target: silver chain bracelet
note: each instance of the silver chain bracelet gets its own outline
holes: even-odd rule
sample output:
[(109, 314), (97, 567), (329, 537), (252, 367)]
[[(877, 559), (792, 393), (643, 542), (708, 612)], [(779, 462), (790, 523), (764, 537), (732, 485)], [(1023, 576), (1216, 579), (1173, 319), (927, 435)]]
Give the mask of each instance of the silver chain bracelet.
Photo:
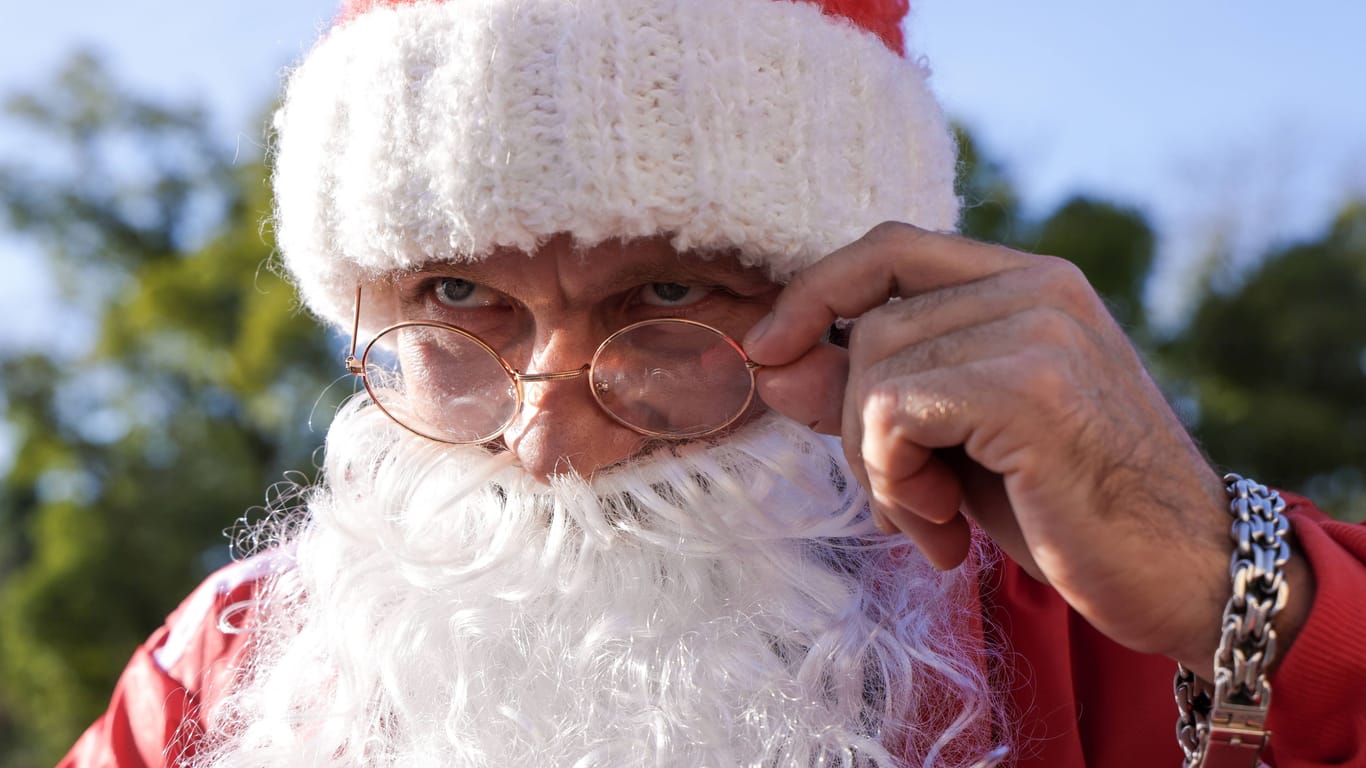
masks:
[(1233, 473), (1223, 476), (1229, 500), (1229, 512), (1233, 519), (1230, 536), (1235, 546), (1230, 565), (1233, 593), (1223, 612), (1221, 641), (1214, 660), (1215, 680), (1213, 686), (1179, 665), (1173, 686), (1180, 714), (1176, 735), (1185, 753), (1185, 768), (1255, 768), (1271, 734), (1265, 727), (1272, 691), (1265, 672), (1276, 655), (1276, 633), (1270, 622), (1287, 602), (1288, 590), (1283, 571), (1291, 555), (1286, 537), (1290, 526), (1284, 514), (1285, 504), (1277, 492)]

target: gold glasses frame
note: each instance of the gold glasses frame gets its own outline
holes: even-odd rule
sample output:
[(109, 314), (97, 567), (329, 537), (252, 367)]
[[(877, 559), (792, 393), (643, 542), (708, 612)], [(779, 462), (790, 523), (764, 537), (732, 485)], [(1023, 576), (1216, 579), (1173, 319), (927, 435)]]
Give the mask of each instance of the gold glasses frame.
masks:
[[(525, 404), (524, 384), (568, 380), (591, 374), (603, 353), (615, 340), (634, 330), (652, 325), (679, 324), (699, 328), (714, 334), (735, 350), (743, 361), (749, 378), (747, 395), (743, 403), (724, 423), (704, 429), (685, 433), (655, 431), (632, 423), (619, 416), (603, 400), (603, 393), (594, 386), (588, 387), (598, 408), (616, 423), (648, 437), (670, 440), (688, 440), (710, 436), (728, 428), (748, 412), (754, 401), (757, 388), (755, 372), (764, 366), (751, 360), (736, 341), (720, 330), (704, 323), (684, 318), (653, 318), (630, 324), (608, 335), (597, 347), (590, 361), (577, 368), (554, 372), (530, 373), (518, 370), (494, 348), (478, 336), (457, 326), (437, 321), (400, 321), (377, 331), (357, 358), (362, 294), (362, 285), (356, 287), (355, 309), (350, 349), (344, 363), (347, 372), (360, 378), (370, 397), (370, 401), (395, 423), (411, 433), (437, 442), (459, 445), (483, 444), (498, 439), (516, 419)], [(443, 439), (420, 431), (410, 426), (385, 407), (383, 400), (372, 387), (367, 371), (368, 360), (376, 341), (390, 332), (411, 327), (429, 327), (456, 333), (475, 343), (498, 361), (514, 386), (516, 402), (508, 418), (491, 435), (472, 440)]]

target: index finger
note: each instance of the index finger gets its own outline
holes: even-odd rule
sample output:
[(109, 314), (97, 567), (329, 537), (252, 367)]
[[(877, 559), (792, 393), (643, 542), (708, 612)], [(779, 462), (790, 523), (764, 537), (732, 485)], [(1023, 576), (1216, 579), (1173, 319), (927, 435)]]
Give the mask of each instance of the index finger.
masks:
[(778, 297), (770, 313), (746, 337), (742, 345), (752, 360), (767, 366), (779, 366), (792, 362), (816, 345), (836, 318), (855, 318), (895, 297), (906, 297), (972, 281), (1028, 265), (1035, 256), (998, 246), (898, 223), (884, 223), (871, 230), (860, 239), (837, 250), (798, 273)]

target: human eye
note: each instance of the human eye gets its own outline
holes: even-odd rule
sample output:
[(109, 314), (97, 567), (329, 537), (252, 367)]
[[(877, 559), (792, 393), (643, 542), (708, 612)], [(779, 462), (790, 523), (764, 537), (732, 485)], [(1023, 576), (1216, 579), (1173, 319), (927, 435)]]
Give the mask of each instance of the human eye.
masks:
[(711, 295), (713, 289), (707, 287), (668, 282), (653, 282), (640, 287), (639, 298), (642, 304), (660, 307), (686, 307), (697, 303)]
[(431, 296), (441, 305), (453, 309), (468, 309), (497, 306), (504, 302), (497, 292), (478, 283), (466, 279), (454, 277), (441, 277), (433, 279), (430, 283)]

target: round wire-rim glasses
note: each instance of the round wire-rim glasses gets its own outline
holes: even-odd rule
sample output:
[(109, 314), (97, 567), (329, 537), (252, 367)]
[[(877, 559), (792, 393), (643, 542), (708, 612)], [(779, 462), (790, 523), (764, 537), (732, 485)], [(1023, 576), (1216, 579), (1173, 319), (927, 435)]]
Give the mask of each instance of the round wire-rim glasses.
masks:
[(455, 325), (433, 321), (401, 321), (379, 330), (357, 358), (362, 288), (358, 284), (350, 355), (345, 360), (346, 371), (361, 378), (372, 402), (396, 424), (419, 436), (449, 444), (480, 444), (496, 439), (514, 422), (525, 402), (525, 384), (557, 382), (587, 376), (595, 404), (615, 422), (646, 436), (672, 440), (696, 439), (720, 432), (741, 418), (755, 399), (755, 371), (762, 366), (750, 360), (736, 341), (712, 326), (684, 318), (656, 318), (637, 322), (613, 332), (597, 347), (589, 363), (570, 370), (536, 373), (521, 372), (482, 338)]

